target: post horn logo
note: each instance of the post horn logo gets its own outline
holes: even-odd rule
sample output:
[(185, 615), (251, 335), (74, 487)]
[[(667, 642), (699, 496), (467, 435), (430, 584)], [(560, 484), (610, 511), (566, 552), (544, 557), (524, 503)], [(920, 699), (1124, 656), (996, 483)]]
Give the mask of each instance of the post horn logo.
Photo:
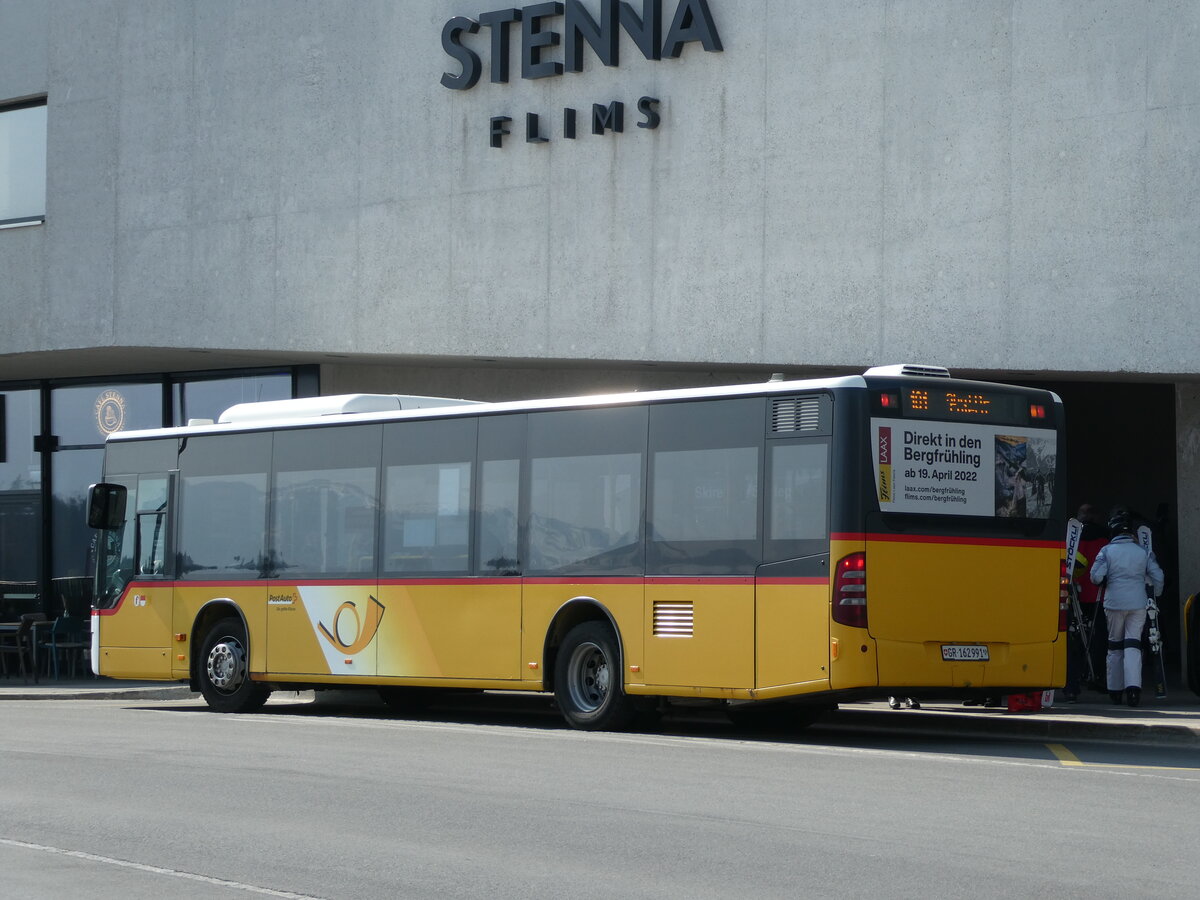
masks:
[(106, 436), (122, 430), (125, 422), (126, 408), (126, 401), (122, 394), (114, 390), (106, 390), (97, 399), (95, 405), (96, 424), (100, 432)]
[[(369, 596), (370, 603), (366, 611), (365, 619), (360, 619), (359, 612), (355, 603), (351, 601), (343, 602), (334, 613), (331, 628), (318, 622), (318, 628), (323, 637), (340, 652), (347, 655), (355, 655), (367, 647), (373, 639), (378, 630), (385, 608), (375, 597)], [(341, 621), (343, 614), (348, 612), (353, 616), (354, 624), (353, 632), (344, 631)], [(343, 633), (349, 633), (349, 641), (343, 640)]]

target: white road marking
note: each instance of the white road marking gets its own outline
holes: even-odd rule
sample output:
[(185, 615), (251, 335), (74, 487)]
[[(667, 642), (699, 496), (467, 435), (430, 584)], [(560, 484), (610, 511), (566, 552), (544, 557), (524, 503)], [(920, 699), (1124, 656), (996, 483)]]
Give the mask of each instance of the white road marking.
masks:
[(0, 838), (0, 845), (54, 854), (155, 874), (179, 878), (273, 897), (286, 898), (290, 900), (322, 900), (313, 896), (278, 890), (162, 867), (113, 858), (76, 850), (72, 850), (22, 841)]

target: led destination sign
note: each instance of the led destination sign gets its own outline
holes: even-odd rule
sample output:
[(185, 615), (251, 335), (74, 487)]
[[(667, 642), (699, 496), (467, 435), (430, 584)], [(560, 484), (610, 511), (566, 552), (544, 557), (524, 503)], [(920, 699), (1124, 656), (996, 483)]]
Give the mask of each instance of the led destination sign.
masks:
[[(456, 16), (446, 21), (441, 34), (442, 49), (461, 67), (459, 73), (443, 72), (440, 84), (453, 90), (469, 90), (477, 84), (485, 68), (485, 47), (490, 82), (497, 85), (509, 82), (514, 35), (512, 26), (519, 26), (520, 77), (524, 79), (536, 79), (583, 71), (586, 45), (603, 65), (616, 68), (620, 61), (620, 36), (623, 31), (647, 60), (677, 59), (688, 43), (699, 43), (706, 52), (720, 52), (724, 48), (706, 0), (678, 0), (664, 36), (664, 0), (643, 0), (639, 5), (629, 0), (600, 0), (595, 18), (583, 0), (553, 1), (485, 12), (476, 18)], [(624, 131), (624, 102), (617, 100), (592, 104), (591, 133), (598, 135)], [(640, 128), (655, 129), (660, 124), (659, 98), (644, 96), (637, 100)], [(490, 117), (489, 136), (492, 147), (502, 147), (512, 116), (503, 115)], [(543, 144), (551, 139), (543, 133), (539, 113), (526, 113), (526, 142)], [(560, 134), (562, 138), (575, 139), (577, 110), (564, 107)], [(488, 39), (471, 42), (467, 36), (478, 34), (484, 28)], [(562, 46), (556, 59), (554, 49)]]
[(878, 405), (881, 410), (906, 417), (950, 421), (992, 421), (998, 423), (1024, 424), (1033, 420), (1046, 418), (1046, 405), (1032, 401), (1026, 395), (988, 391), (974, 391), (961, 388), (949, 389), (923, 386), (903, 389), (898, 392), (888, 391), (878, 394)]

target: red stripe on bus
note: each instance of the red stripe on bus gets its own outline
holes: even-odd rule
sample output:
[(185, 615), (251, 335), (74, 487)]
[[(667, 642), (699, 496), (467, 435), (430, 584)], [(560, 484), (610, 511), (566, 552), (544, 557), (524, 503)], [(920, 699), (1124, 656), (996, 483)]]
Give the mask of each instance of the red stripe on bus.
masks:
[(760, 584), (779, 585), (827, 585), (827, 577), (781, 576), (757, 578), (749, 575), (727, 576), (648, 576), (540, 577), (536, 576), (419, 578), (374, 580), (286, 581), (281, 580), (266, 582), (257, 579), (244, 581), (177, 581), (131, 582), (113, 607), (92, 609), (93, 614), (105, 616), (115, 615), (129, 596), (137, 591), (150, 588), (193, 589), (243, 589), (256, 587), (261, 589), (339, 587), (469, 586), (500, 585), (518, 583), (536, 585), (571, 585), (610, 584), (663, 586), (688, 585), (732, 586)]
[(392, 587), (413, 585), (426, 586), (431, 585), (464, 586), (494, 585), (519, 583), (521, 579), (517, 576), (484, 576), (480, 577), (452, 577), (438, 578), (434, 577), (412, 578), (394, 578), (382, 579), (378, 582), (381, 587)]
[(756, 579), (758, 585), (810, 585), (827, 586), (829, 583), (829, 577), (761, 577)]

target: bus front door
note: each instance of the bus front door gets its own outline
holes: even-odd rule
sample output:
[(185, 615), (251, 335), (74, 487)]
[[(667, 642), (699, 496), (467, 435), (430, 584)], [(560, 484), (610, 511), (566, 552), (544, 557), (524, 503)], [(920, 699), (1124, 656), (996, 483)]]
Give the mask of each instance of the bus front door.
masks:
[(168, 578), (171, 560), (167, 545), (170, 478), (164, 473), (115, 479), (129, 488), (126, 525), (122, 530), (103, 533), (111, 545), (105, 549), (106, 594), (116, 603), (98, 609), (93, 624), (98, 630), (98, 674), (127, 678), (168, 679), (172, 677), (173, 582)]

